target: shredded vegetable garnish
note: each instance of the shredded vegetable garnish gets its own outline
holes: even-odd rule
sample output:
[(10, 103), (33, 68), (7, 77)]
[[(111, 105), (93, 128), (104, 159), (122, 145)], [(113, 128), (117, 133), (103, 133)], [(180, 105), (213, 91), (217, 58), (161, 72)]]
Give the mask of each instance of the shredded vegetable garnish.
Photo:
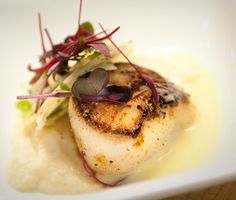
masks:
[[(159, 102), (159, 97), (153, 80), (142, 71), (139, 66), (133, 64), (124, 52), (114, 42), (111, 38), (120, 28), (119, 26), (109, 32), (100, 24), (102, 31), (95, 34), (93, 25), (89, 22), (81, 23), (82, 4), (82, 0), (80, 0), (80, 4), (77, 29), (75, 33), (66, 37), (62, 42), (55, 44), (47, 28), (42, 28), (42, 19), (40, 13), (38, 15), (38, 22), (42, 52), (39, 58), (40, 66), (35, 68), (28, 64), (28, 70), (35, 74), (29, 83), (31, 87), (29, 95), (23, 95), (17, 96), (17, 100), (22, 100), (16, 106), (24, 112), (33, 111), (31, 102), (36, 99), (35, 110), (37, 129), (41, 129), (47, 124), (51, 124), (59, 117), (65, 114), (68, 108), (68, 99), (72, 97), (77, 99), (79, 103), (104, 101), (116, 104), (127, 102), (132, 98), (133, 94), (129, 85), (115, 85), (110, 82), (109, 71), (118, 69), (112, 61), (113, 53), (106, 43), (105, 40), (109, 40), (115, 48), (128, 62), (136, 71), (152, 92), (154, 105)], [(89, 167), (86, 162), (83, 155), (81, 155), (84, 167), (89, 176), (102, 185), (111, 187), (116, 185), (120, 182), (109, 184), (104, 183), (98, 179)], [(44, 34), (46, 34), (48, 40), (51, 48), (47, 51), (44, 41)]]
[[(98, 33), (94, 33), (93, 25), (89, 22), (81, 23), (82, 1), (81, 0), (80, 5), (78, 19), (78, 27), (75, 33), (66, 37), (63, 42), (56, 44), (55, 45), (46, 27), (44, 30), (49, 41), (51, 48), (50, 50), (46, 50), (43, 33), (41, 13), (38, 14), (38, 23), (42, 49), (42, 54), (39, 59), (41, 64), (39, 68), (34, 68), (30, 65), (28, 65), (28, 70), (34, 73), (34, 77), (31, 79), (30, 83), (36, 94), (19, 96), (16, 98), (21, 99), (33, 98), (36, 99), (35, 112), (37, 113), (43, 104), (48, 104), (45, 98), (53, 97), (64, 98), (64, 91), (72, 92), (70, 96), (75, 96), (78, 100), (89, 101), (107, 101), (115, 103), (125, 102), (129, 101), (132, 96), (130, 88), (122, 86), (109, 86), (109, 81), (101, 87), (102, 80), (104, 79), (108, 80), (109, 74), (103, 72), (104, 75), (99, 78), (94, 78), (95, 76), (92, 71), (100, 67), (99, 64), (106, 65), (112, 65), (109, 60), (112, 56), (109, 48), (104, 40), (108, 39), (118, 51), (136, 71), (145, 82), (152, 92), (153, 101), (156, 105), (159, 101), (159, 97), (155, 86), (153, 80), (144, 73), (137, 65), (133, 64), (121, 49), (114, 42), (110, 37), (120, 29), (120, 26), (108, 33), (108, 29), (106, 31), (100, 23), (102, 31)], [(90, 91), (96, 86), (100, 87), (96, 93)], [(87, 78), (82, 78), (81, 76), (87, 73), (90, 73)], [(72, 66), (68, 64), (72, 61), (76, 63)], [(84, 91), (80, 89), (84, 87)], [(58, 107), (61, 104), (57, 103)], [(95, 72), (98, 73), (99, 70)]]
[(66, 91), (70, 91), (70, 89), (68, 85), (62, 82), (60, 84), (60, 89)]

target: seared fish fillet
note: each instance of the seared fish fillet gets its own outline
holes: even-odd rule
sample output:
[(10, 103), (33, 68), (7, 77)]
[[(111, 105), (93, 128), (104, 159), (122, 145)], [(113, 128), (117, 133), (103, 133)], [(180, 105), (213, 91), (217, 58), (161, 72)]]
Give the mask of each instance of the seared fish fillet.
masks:
[(169, 82), (157, 73), (147, 69), (142, 68), (143, 71), (152, 78), (155, 83), (159, 96), (159, 103), (157, 106), (153, 103), (152, 94), (143, 81), (129, 64), (125, 63), (121, 63), (116, 65), (118, 69), (114, 71), (109, 72), (111, 84), (122, 85), (128, 85), (132, 88), (133, 96), (131, 100), (127, 103), (117, 104), (106, 102), (94, 102), (78, 103), (77, 98), (71, 98), (69, 104), (69, 114), (71, 124), (79, 150), (83, 153), (86, 161), (92, 170), (105, 181), (107, 177), (111, 177), (115, 180), (126, 176), (148, 159), (155, 154), (161, 155), (165, 147), (172, 143), (179, 134), (193, 123), (194, 119), (194, 109), (188, 94), (184, 93), (180, 88), (176, 87), (173, 83)]

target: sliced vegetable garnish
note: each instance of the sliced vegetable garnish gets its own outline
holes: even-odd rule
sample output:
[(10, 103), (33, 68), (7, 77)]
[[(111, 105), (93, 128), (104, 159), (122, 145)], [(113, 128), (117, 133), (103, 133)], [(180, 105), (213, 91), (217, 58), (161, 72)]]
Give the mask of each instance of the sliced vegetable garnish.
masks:
[[(50, 42), (52, 46), (52, 49), (50, 51), (46, 51), (45, 48), (42, 32), (41, 17), (39, 13), (39, 23), (41, 39), (42, 46), (43, 50), (43, 53), (40, 57), (41, 62), (42, 60), (43, 65), (39, 68), (33, 69), (30, 64), (28, 67), (29, 71), (35, 72), (35, 76), (33, 78), (30, 82), (30, 84), (34, 84), (35, 83), (39, 80), (43, 73), (51, 68), (56, 64), (57, 64), (62, 60), (68, 60), (72, 58), (76, 58), (80, 52), (87, 48), (92, 47), (98, 50), (103, 54), (106, 56), (110, 56), (109, 48), (108, 48), (104, 42), (102, 42), (102, 41), (111, 36), (117, 31), (119, 30), (119, 27), (118, 27), (108, 34), (100, 38), (93, 34), (94, 30), (92, 25), (90, 22), (86, 22), (79, 26), (79, 28), (75, 35), (66, 37), (65, 42), (54, 45), (53, 45), (52, 40), (48, 32), (46, 31), (45, 31), (48, 36)], [(51, 59), (47, 62), (46, 63), (46, 59)]]
[[(33, 95), (25, 95), (16, 97), (19, 99), (37, 99), (35, 111), (37, 113), (40, 108), (39, 118), (44, 120), (58, 107), (64, 102), (62, 101), (46, 100), (48, 98), (54, 97), (61, 98), (70, 97), (72, 96), (83, 102), (100, 101), (106, 101), (114, 103), (118, 103), (127, 102), (131, 99), (132, 95), (131, 89), (127, 86), (109, 85), (109, 75), (107, 71), (109, 68), (114, 70), (114, 65), (109, 60), (111, 56), (110, 50), (104, 40), (108, 39), (113, 45), (126, 59), (134, 68), (150, 89), (152, 91), (154, 103), (159, 103), (158, 95), (153, 80), (144, 73), (142, 71), (138, 66), (133, 64), (120, 48), (114, 43), (111, 37), (114, 33), (118, 31), (120, 27), (118, 27), (108, 33), (100, 24), (102, 31), (96, 34), (95, 35), (93, 25), (89, 22), (80, 23), (81, 19), (82, 4), (82, 0), (80, 0), (79, 16), (78, 21), (78, 27), (75, 34), (67, 36), (63, 42), (56, 44), (54, 44), (50, 35), (46, 28), (44, 29), (52, 49), (47, 52), (44, 43), (41, 15), (38, 13), (38, 20), (41, 43), (43, 53), (40, 57), (41, 67), (37, 68), (32, 68), (30, 64), (28, 67), (29, 71), (36, 73), (30, 82), (33, 86), (37, 85), (37, 94)], [(72, 61), (70, 60), (76, 61), (75, 65), (69, 65)], [(82, 75), (88, 74), (89, 73), (87, 77)], [(46, 108), (46, 112), (42, 110)], [(46, 101), (41, 101), (43, 98)]]
[[(47, 51), (45, 47), (43, 32), (41, 15), (38, 13), (38, 21), (42, 50), (42, 54), (39, 59), (41, 66), (37, 68), (28, 65), (28, 70), (34, 73), (34, 76), (30, 82), (33, 95), (25, 95), (17, 96), (17, 99), (22, 100), (17, 103), (17, 108), (24, 113), (32, 113), (32, 108), (31, 103), (26, 99), (36, 99), (36, 116), (35, 120), (37, 124), (37, 129), (42, 129), (44, 126), (52, 123), (67, 112), (69, 102), (67, 98), (70, 97), (77, 98), (80, 104), (81, 103), (106, 101), (112, 103), (121, 103), (128, 102), (132, 97), (132, 92), (130, 86), (118, 85), (112, 85), (109, 82), (109, 75), (108, 71), (117, 69), (112, 60), (112, 56), (110, 50), (104, 40), (108, 39), (121, 55), (122, 54), (128, 62), (136, 71), (150, 89), (152, 93), (154, 103), (157, 104), (159, 100), (159, 97), (153, 80), (142, 71), (137, 65), (133, 64), (125, 54), (112, 40), (111, 36), (118, 31), (120, 26), (109, 32), (100, 24), (102, 31), (95, 35), (93, 25), (89, 22), (85, 22), (81, 24), (82, 0), (80, 0), (80, 4), (78, 22), (78, 26), (75, 33), (66, 37), (62, 43), (54, 44), (48, 30), (44, 28), (45, 33), (50, 43), (51, 49)], [(107, 184), (99, 180), (94, 173), (89, 167), (84, 158), (84, 154), (81, 154), (85, 171), (89, 176), (102, 185), (111, 187), (117, 185), (120, 181), (113, 184)], [(73, 65), (70, 64), (75, 61)]]
[(66, 91), (70, 91), (70, 89), (68, 85), (62, 82), (60, 84), (60, 89)]

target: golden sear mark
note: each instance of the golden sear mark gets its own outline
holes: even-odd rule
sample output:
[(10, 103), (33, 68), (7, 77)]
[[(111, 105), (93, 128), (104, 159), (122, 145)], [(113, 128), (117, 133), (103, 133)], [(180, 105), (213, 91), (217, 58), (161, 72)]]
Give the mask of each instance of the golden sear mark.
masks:
[(136, 137), (136, 140), (134, 144), (131, 146), (135, 147), (139, 147), (143, 145), (144, 141), (143, 135), (141, 133), (138, 137), (137, 139)]
[(142, 129), (143, 121), (165, 116), (163, 114), (163, 110), (172, 108), (178, 106), (179, 103), (188, 103), (189, 96), (180, 89), (175, 87), (174, 84), (169, 82), (157, 73), (147, 69), (141, 68), (144, 73), (153, 79), (160, 98), (158, 105), (154, 105), (151, 92), (144, 81), (143, 81), (128, 63), (122, 63), (117, 65), (117, 70), (109, 72), (110, 80), (110, 84), (123, 85), (130, 86), (133, 94), (139, 94), (126, 103), (116, 104), (108, 102), (79, 102), (74, 97), (73, 102), (77, 110), (78, 115), (84, 118), (87, 124), (95, 129), (104, 133), (111, 133), (117, 137), (131, 137), (135, 139), (139, 136)]
[(104, 166), (110, 163), (110, 161), (106, 159), (105, 155), (101, 154), (97, 155), (94, 156), (95, 162), (99, 164)]

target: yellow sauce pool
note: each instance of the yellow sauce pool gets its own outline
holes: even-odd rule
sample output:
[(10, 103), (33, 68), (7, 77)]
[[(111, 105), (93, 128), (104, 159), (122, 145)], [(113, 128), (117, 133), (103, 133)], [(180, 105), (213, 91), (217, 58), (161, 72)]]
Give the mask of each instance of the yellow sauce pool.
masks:
[(158, 72), (168, 79), (181, 86), (185, 91), (191, 95), (192, 100), (196, 107), (197, 113), (197, 119), (195, 124), (191, 128), (187, 129), (170, 150), (160, 159), (156, 159), (155, 157), (147, 162), (132, 175), (127, 180), (127, 182), (131, 182), (143, 179), (165, 176), (184, 171), (189, 170), (200, 165), (210, 159), (214, 154), (215, 148), (217, 144), (221, 127), (221, 117), (220, 104), (218, 94), (218, 86), (217, 81), (213, 73), (204, 68), (205, 66), (199, 63), (195, 59), (188, 55), (184, 54), (174, 54), (159, 57), (149, 56), (137, 56), (132, 59), (137, 60), (140, 65), (147, 66), (152, 66), (152, 69)]

